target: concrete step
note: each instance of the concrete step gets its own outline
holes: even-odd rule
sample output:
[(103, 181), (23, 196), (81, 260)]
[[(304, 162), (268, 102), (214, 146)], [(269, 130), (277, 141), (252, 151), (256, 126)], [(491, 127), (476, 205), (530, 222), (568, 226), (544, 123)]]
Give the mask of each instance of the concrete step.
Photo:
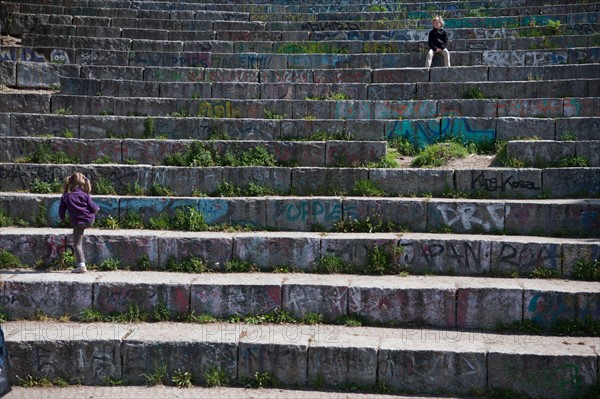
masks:
[(532, 397), (570, 398), (597, 383), (598, 355), (595, 350), (596, 338), (537, 337), (485, 334), (437, 330), (367, 329), (333, 326), (215, 324), (199, 325), (162, 323), (156, 324), (91, 324), (27, 322), (4, 323), (10, 355), (14, 360), (11, 379), (16, 381), (16, 375), (47, 376), (51, 379), (59, 377), (69, 382), (79, 381), (86, 385), (103, 384), (106, 377), (136, 384), (145, 384), (144, 374), (149, 375), (164, 366), (169, 376), (184, 370), (191, 373), (197, 383), (203, 384), (210, 367), (223, 371), (230, 381), (240, 384), (263, 373), (288, 386), (335, 388), (342, 386), (369, 387), (375, 385), (385, 386), (392, 392), (419, 392), (425, 394), (465, 395), (492, 389), (502, 389)]
[[(108, 196), (96, 195), (101, 211), (97, 218), (127, 219), (129, 213), (148, 225), (151, 217), (162, 228), (209, 230), (209, 226), (247, 226), (254, 230), (287, 231), (365, 231), (376, 230), (398, 232), (447, 232), (473, 234), (486, 234), (531, 235), (573, 237), (598, 237), (600, 232), (598, 228), (600, 200), (590, 199), (517, 200), (374, 197), (354, 197), (326, 196), (318, 197), (292, 196), (220, 197)], [(216, 186), (220, 180), (214, 176), (220, 172), (229, 177), (224, 179), (228, 184), (248, 190), (247, 184), (258, 176), (264, 178), (261, 182), (274, 191), (279, 186), (289, 187), (289, 170), (270, 168), (270, 175), (260, 174), (265, 168), (203, 168), (201, 172), (190, 168), (164, 168), (158, 168), (160, 179), (154, 180), (153, 184), (179, 192), (195, 189), (210, 194), (219, 189), (207, 190), (201, 184)], [(35, 223), (42, 219), (45, 225), (58, 226), (59, 194), (25, 194), (8, 192), (0, 196), (1, 202), (8, 216)], [(291, 171), (303, 184), (324, 185), (343, 184), (343, 180), (367, 178), (366, 170), (336, 170), (332, 168), (298, 169)], [(92, 183), (101, 181), (96, 171), (112, 172), (115, 180), (121, 185), (131, 182), (127, 187), (131, 192), (133, 187), (150, 188), (150, 184), (135, 178), (150, 167), (98, 166), (91, 170), (82, 166), (78, 170), (92, 176)], [(392, 170), (372, 171), (372, 181), (378, 176), (388, 184), (405, 179), (412, 174), (419, 184), (425, 184), (421, 174), (402, 170), (394, 174)], [(568, 176), (573, 178), (567, 183), (581, 190), (585, 185), (581, 180), (587, 177), (582, 169), (575, 168)], [(187, 228), (184, 222), (192, 217), (184, 215), (190, 208), (202, 215), (202, 223)], [(72, 166), (52, 166), (52, 172), (62, 177), (71, 175)], [(179, 225), (174, 225), (172, 221), (158, 223), (166, 217), (174, 218), (178, 211), (183, 212)], [(10, 177), (4, 180), (20, 180), (20, 185), (25, 182), (23, 173), (16, 179)], [(266, 182), (268, 178), (277, 179), (274, 189)], [(172, 176), (178, 176), (178, 182), (166, 180)], [(452, 173), (439, 173), (448, 179)], [(39, 166), (34, 170), (39, 173), (45, 169)], [(194, 178), (185, 180), (188, 172)], [(12, 189), (3, 184), (2, 190)], [(469, 176), (473, 171), (469, 171), (462, 176)], [(428, 191), (432, 186), (422, 186)], [(175, 185), (185, 186), (179, 190)], [(145, 179), (152, 177), (146, 173)]]
[(600, 166), (600, 141), (512, 141), (507, 144), (507, 157), (514, 158), (523, 161), (525, 166), (530, 166), (545, 167), (558, 164), (572, 158), (583, 158), (579, 160), (580, 165), (584, 160), (587, 165), (594, 167)]
[[(479, 98), (504, 98), (519, 99), (523, 98), (574, 97), (593, 97), (600, 93), (600, 78), (590, 79), (539, 80), (516, 82), (426, 82), (406, 76), (394, 78), (397, 72), (387, 70), (384, 76), (392, 77), (390, 82), (378, 74), (377, 79), (386, 83), (288, 83), (206, 82), (171, 82), (167, 83), (153, 82), (101, 80), (76, 78), (60, 78), (61, 95), (109, 97), (177, 98), (208, 99), (287, 99), (292, 100), (325, 99), (333, 95), (342, 95), (348, 100), (416, 100), (469, 98), (470, 93), (476, 92)], [(427, 77), (429, 71), (424, 69), (412, 75)], [(331, 76), (337, 75), (332, 71)]]
[[(109, 230), (93, 228), (87, 231), (84, 237), (84, 250), (89, 264), (99, 266), (108, 260), (119, 260), (119, 270), (143, 270), (162, 271), (171, 270), (170, 262), (184, 263), (193, 258), (200, 261), (208, 269), (224, 271), (229, 263), (237, 261), (252, 265), (261, 272), (280, 270), (300, 271), (306, 273), (328, 273), (350, 270), (357, 274), (397, 274), (401, 271), (411, 275), (495, 276), (499, 277), (545, 275), (575, 280), (578, 262), (591, 262), (600, 257), (600, 243), (595, 239), (555, 238), (545, 237), (416, 233), (343, 233), (273, 232), (185, 232), (149, 230)], [(33, 267), (37, 264), (50, 264), (59, 262), (62, 253), (73, 250), (72, 230), (65, 228), (34, 228), (2, 227), (0, 241), (3, 249), (17, 257), (23, 267)], [(385, 259), (376, 271), (373, 257), (376, 251)], [(332, 259), (339, 259), (341, 266), (336, 269), (329, 266)], [(148, 260), (142, 263), (144, 254)]]
[(254, 154), (255, 160), (259, 158), (276, 166), (340, 167), (365, 166), (372, 163), (377, 163), (387, 155), (386, 141), (272, 141), (250, 141), (212, 140), (208, 141), (186, 140), (170, 140), (166, 139), (145, 141), (133, 139), (107, 139), (85, 140), (69, 138), (55, 138), (47, 139), (12, 137), (6, 137), (0, 144), (0, 162), (13, 162), (32, 156), (38, 151), (62, 152), (84, 164), (95, 163), (117, 164), (126, 163), (178, 166), (177, 162), (169, 161), (170, 157), (179, 155), (184, 156), (189, 153), (197, 157), (205, 156), (197, 166), (224, 166), (233, 161), (239, 161), (246, 154)]
[[(364, 320), (364, 325), (444, 328), (449, 329), (490, 330), (530, 320), (541, 328), (549, 330), (558, 321), (575, 323), (600, 322), (600, 289), (597, 282), (587, 282), (555, 280), (420, 276), (377, 276), (254, 273), (219, 273), (197, 274), (160, 272), (90, 271), (83, 276), (65, 272), (36, 272), (3, 270), (0, 275), (3, 285), (3, 313), (11, 320), (33, 319), (37, 314), (57, 319), (82, 320), (86, 311), (94, 310), (103, 316), (125, 314), (133, 307), (148, 316), (138, 321), (166, 321), (187, 320), (195, 315), (207, 315), (223, 320), (250, 315), (265, 315), (282, 310), (298, 320), (310, 314), (320, 314), (324, 323), (336, 323), (347, 317)], [(155, 315), (161, 307), (164, 319)], [(60, 298), (77, 298), (73, 301), (64, 301)], [(488, 312), (490, 306), (495, 307), (495, 313)]]

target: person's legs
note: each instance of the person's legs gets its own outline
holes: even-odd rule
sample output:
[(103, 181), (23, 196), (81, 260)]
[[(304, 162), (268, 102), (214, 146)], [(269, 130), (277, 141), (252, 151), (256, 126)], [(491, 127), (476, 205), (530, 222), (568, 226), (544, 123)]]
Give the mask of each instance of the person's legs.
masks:
[(84, 232), (86, 228), (91, 227), (90, 225), (77, 225), (73, 227), (74, 250), (77, 263), (77, 268), (72, 271), (80, 273), (87, 271), (86, 270), (85, 258), (83, 250), (83, 238)]
[(442, 53), (444, 60), (444, 64), (446, 67), (450, 67), (451, 66), (450, 59), (450, 54), (448, 50), (447, 49), (443, 49)]
[(426, 62), (426, 68), (430, 68), (431, 66), (434, 53), (434, 51), (430, 49), (427, 55)]

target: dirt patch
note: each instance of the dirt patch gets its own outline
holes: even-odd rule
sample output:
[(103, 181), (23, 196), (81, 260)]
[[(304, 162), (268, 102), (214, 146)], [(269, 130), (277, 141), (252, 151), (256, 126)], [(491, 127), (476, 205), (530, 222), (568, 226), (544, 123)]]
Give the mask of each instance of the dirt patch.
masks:
[[(491, 155), (478, 155), (472, 154), (467, 157), (453, 160), (442, 166), (431, 168), (434, 169), (449, 169), (453, 170), (460, 169), (479, 169), (493, 167), (495, 157)], [(402, 156), (396, 159), (402, 168), (412, 167), (410, 165), (414, 158), (415, 157)]]

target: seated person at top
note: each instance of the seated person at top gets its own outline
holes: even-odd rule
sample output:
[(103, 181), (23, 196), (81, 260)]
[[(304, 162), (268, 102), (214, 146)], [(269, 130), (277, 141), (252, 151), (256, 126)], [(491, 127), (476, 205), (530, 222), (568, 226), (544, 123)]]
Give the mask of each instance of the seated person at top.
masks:
[(432, 21), (433, 27), (428, 36), (428, 44), (430, 49), (427, 55), (426, 64), (426, 68), (430, 68), (434, 54), (437, 53), (442, 53), (444, 60), (444, 64), (446, 67), (450, 67), (450, 54), (447, 48), (448, 42), (448, 33), (443, 29), (444, 23), (443, 19), (439, 16), (435, 16)]

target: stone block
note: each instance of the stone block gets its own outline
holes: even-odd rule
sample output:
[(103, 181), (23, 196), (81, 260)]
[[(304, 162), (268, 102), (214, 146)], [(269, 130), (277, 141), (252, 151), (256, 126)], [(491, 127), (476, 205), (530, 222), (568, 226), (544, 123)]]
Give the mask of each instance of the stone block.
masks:
[(399, 349), (384, 343), (379, 352), (378, 382), (397, 390), (405, 392), (417, 392), (425, 394), (439, 395), (441, 391), (445, 394), (465, 395), (471, 392), (485, 389), (487, 376), (486, 367), (486, 354), (482, 351), (461, 352), (452, 350), (436, 349)]
[(596, 111), (600, 105), (600, 98), (564, 98), (564, 117), (570, 118), (575, 117), (597, 117), (597, 113)]
[(467, 233), (503, 231), (506, 226), (507, 230), (510, 226), (508, 218), (514, 216), (510, 205), (506, 205), (502, 202), (484, 201), (440, 200), (428, 201), (428, 230), (430, 231), (450, 229), (454, 233)]
[(375, 225), (380, 222), (385, 226), (388, 223), (393, 226), (392, 230), (395, 231), (406, 229), (413, 231), (423, 231), (426, 229), (427, 209), (427, 203), (421, 199), (395, 199), (383, 198), (379, 199), (367, 198), (345, 198), (343, 204), (343, 214), (344, 220), (348, 221), (355, 220), (361, 222), (369, 221)]
[(389, 196), (394, 196), (398, 195), (407, 196), (414, 194), (434, 193), (441, 193), (453, 188), (453, 172), (449, 170), (432, 170), (412, 168), (404, 169), (375, 169), (371, 170), (369, 180), (377, 187), (383, 190)]
[(85, 139), (104, 138), (108, 138), (112, 136), (131, 137), (136, 137), (140, 138), (144, 137), (145, 130), (143, 118), (108, 116), (86, 116), (76, 117), (79, 122), (80, 138)]
[(404, 119), (400, 120), (386, 121), (385, 135), (388, 140), (401, 139), (407, 140), (417, 148), (423, 148), (440, 140), (440, 120), (436, 119)]
[(590, 86), (596, 87), (587, 80), (581, 79), (570, 79), (568, 80), (561, 80), (547, 81), (532, 83), (535, 87), (537, 96), (544, 98), (558, 97), (562, 98), (569, 97), (582, 97), (591, 96), (589, 90)]
[(50, 113), (50, 99), (51, 95), (47, 94), (19, 93), (3, 93), (0, 97), (0, 108), (2, 112), (11, 113), (38, 113), (45, 114)]
[(401, 251), (398, 257), (398, 265), (403, 269), (407, 269), (416, 274), (445, 274), (465, 276), (472, 275), (480, 275), (488, 273), (491, 267), (491, 253), (493, 245), (491, 241), (483, 239), (455, 238), (428, 235), (424, 236), (416, 235), (401, 238), (399, 243)]
[(129, 51), (116, 51), (104, 50), (86, 49), (75, 49), (75, 58), (70, 58), (75, 60), (75, 64), (83, 66), (84, 65), (101, 65), (124, 66), (130, 65), (128, 59)]
[(307, 357), (309, 337), (303, 334), (299, 326), (287, 326), (274, 326), (272, 335), (265, 332), (258, 328), (254, 329), (249, 329), (247, 333), (241, 335), (238, 351), (238, 381), (252, 380), (256, 378), (256, 373), (268, 372), (272, 374), (276, 384), (287, 386), (305, 386), (307, 382), (307, 367), (308, 361)]
[[(54, 381), (60, 378), (70, 384), (99, 385), (104, 384), (107, 378), (117, 379), (122, 377), (122, 362), (120, 350), (120, 334), (114, 333), (118, 328), (113, 330), (109, 328), (61, 323), (52, 323), (41, 326), (39, 322), (24, 322), (18, 327), (21, 331), (9, 331), (19, 337), (10, 346), (10, 355), (12, 359), (23, 359), (12, 363), (10, 371), (11, 377), (16, 381), (17, 376), (30, 376), (37, 379), (45, 378)], [(39, 342), (44, 342), (43, 348), (39, 346)]]
[(331, 195), (335, 193), (348, 193), (352, 191), (356, 183), (359, 181), (368, 179), (368, 170), (361, 168), (294, 168), (292, 171), (292, 179), (291, 181), (293, 190), (299, 195)]
[(239, 282), (234, 282), (222, 276), (216, 276), (206, 275), (202, 280), (192, 283), (191, 290), (191, 309), (196, 315), (207, 314), (220, 318), (227, 318), (231, 316), (261, 315), (270, 313), (283, 308), (282, 297), (281, 277), (274, 275), (241, 274)]
[(437, 101), (430, 100), (420, 101), (413, 101), (409, 100), (401, 101), (387, 100), (385, 101), (377, 101), (373, 103), (373, 109), (374, 117), (378, 119), (420, 119), (435, 118), (437, 115)]
[(367, 84), (371, 83), (371, 69), (322, 69), (313, 71), (313, 82), (318, 84), (335, 83), (363, 83)]
[(361, 141), (346, 141), (328, 140), (326, 143), (326, 150), (325, 165), (332, 167), (346, 167), (359, 166), (377, 162), (385, 157), (387, 149), (385, 141)]
[(120, 97), (158, 97), (163, 96), (159, 89), (160, 87), (158, 83), (154, 82), (128, 81), (104, 80), (101, 83), (100, 92), (103, 96)]
[(44, 165), (28, 164), (20, 164), (8, 164), (0, 165), (0, 186), (3, 191), (30, 191), (31, 183), (36, 179), (45, 182), (63, 181), (64, 177), (70, 175), (72, 166), (58, 165), (53, 165), (51, 169)]
[(334, 234), (325, 235), (321, 239), (321, 260), (329, 256), (340, 259), (348, 265), (355, 267), (359, 270), (366, 270), (369, 261), (369, 257), (375, 248), (381, 249), (387, 254), (395, 255), (395, 253), (398, 242), (397, 237), (391, 237), (387, 234), (368, 233), (362, 234), (357, 233), (350, 237)]
[(265, 99), (269, 99), (292, 100), (296, 99), (295, 90), (295, 85), (291, 83), (267, 83), (260, 85), (260, 98)]
[(376, 385), (377, 379), (378, 344), (367, 342), (361, 337), (356, 337), (348, 342), (320, 342), (312, 343), (308, 352), (308, 384), (318, 388), (324, 383), (329, 387), (351, 386), (368, 387)]
[(239, 234), (234, 238), (233, 247), (233, 259), (251, 262), (256, 265), (259, 269), (267, 271), (279, 268), (288, 268), (293, 270), (312, 271), (315, 269), (320, 257), (321, 236), (315, 235), (310, 235), (292, 232), (288, 233), (281, 233), (274, 237), (272, 234), (256, 232), (257, 233)]
[(128, 116), (132, 115), (137, 116), (148, 116), (171, 115), (175, 114), (184, 115), (193, 115), (188, 107), (188, 103), (184, 102), (180, 102), (176, 99), (164, 98), (136, 98), (125, 97), (121, 98), (113, 98), (113, 110), (112, 114), (120, 116)]
[(0, 137), (5, 136), (9, 136), (16, 135), (11, 133), (11, 114), (7, 113), (0, 113)]
[[(138, 214), (145, 223), (149, 223), (151, 218), (159, 218), (161, 215), (166, 216), (173, 217), (178, 209), (185, 212), (188, 208), (198, 210), (198, 198), (180, 198), (158, 197), (124, 197), (119, 200), (120, 214), (124, 215), (128, 212)], [(149, 185), (141, 187), (149, 187)]]
[(96, 96), (101, 93), (101, 80), (96, 80), (73, 78), (60, 78), (61, 95), (82, 96)]
[(545, 75), (548, 67), (540, 66), (489, 66), (489, 80), (492, 81), (502, 82), (511, 81), (525, 81), (547, 79)]
[(511, 117), (502, 117), (497, 119), (496, 128), (496, 139), (502, 141), (507, 141), (513, 139), (533, 138), (534, 137), (544, 140), (553, 140), (555, 137), (555, 119), (543, 118)]
[(232, 259), (232, 252), (233, 242), (230, 236), (224, 234), (220, 234), (200, 232), (179, 232), (175, 233), (167, 233), (158, 238), (157, 264), (163, 269), (170, 259), (180, 262), (193, 258), (200, 259), (204, 264), (210, 268), (219, 270), (224, 268), (227, 262)]
[[(320, 119), (314, 120), (309, 120), (307, 119), (299, 120), (290, 119), (281, 121), (281, 138), (286, 139), (311, 138), (315, 136), (327, 136), (327, 134), (331, 134), (333, 136), (344, 132), (345, 121), (341, 120), (324, 120)], [(328, 103), (321, 106), (327, 107)], [(315, 102), (316, 107), (318, 102)], [(314, 116), (312, 113), (310, 116)]]
[[(196, 41), (188, 40), (183, 40), (183, 52), (192, 52), (197, 51), (204, 52), (227, 53), (235, 53), (235, 47), (236, 43), (232, 41), (204, 41), (200, 40)], [(257, 47), (259, 52), (264, 53), (270, 52), (269, 50), (271, 47), (270, 43), (257, 43)], [(257, 71), (248, 71), (251, 72), (259, 72)], [(239, 51), (242, 52), (247, 52), (245, 51)]]
[(332, 113), (331, 119), (357, 120), (372, 120), (372, 116), (373, 102), (360, 100), (340, 100), (332, 103)]
[(556, 139), (561, 140), (563, 135), (566, 135), (574, 137), (578, 140), (599, 140), (600, 124), (600, 118), (596, 117), (568, 117), (566, 118), (562, 118), (556, 119)]
[(287, 103), (293, 104), (292, 109), (293, 113), (286, 113), (294, 119), (302, 120), (303, 119), (306, 121), (285, 121), (281, 124), (286, 128), (286, 135), (292, 137), (303, 137), (297, 132), (295, 132), (296, 125), (303, 123), (307, 121), (313, 122), (313, 120), (328, 119), (332, 118), (332, 109), (339, 102), (331, 101), (295, 100), (297, 101), (284, 101)]
[(589, 166), (595, 168), (600, 167), (600, 141), (575, 141), (575, 155), (582, 157), (588, 160)]
[(271, 198), (266, 199), (267, 215), (267, 227), (278, 230), (291, 231), (310, 231), (317, 228), (320, 230), (332, 230), (337, 222), (342, 219), (342, 203), (341, 199), (323, 197), (305, 198), (284, 197), (276, 198)]
[[(141, 269), (140, 262), (143, 256), (147, 256), (151, 268), (155, 269), (159, 263), (159, 240), (154, 234), (148, 234), (135, 230), (123, 230), (118, 234), (108, 231), (104, 234), (85, 235), (84, 240), (84, 248), (88, 264), (100, 265), (104, 261), (110, 259), (115, 259), (120, 262), (121, 268), (126, 269), (137, 270)], [(106, 217), (106, 214), (101, 214), (101, 217)], [(112, 217), (118, 218), (118, 213)]]
[(260, 82), (263, 83), (277, 84), (280, 83), (314, 83), (313, 76), (313, 71), (309, 70), (302, 70), (284, 69), (282, 70), (260, 70)]
[(80, 74), (82, 78), (89, 79), (94, 79), (107, 80), (111, 79), (120, 80), (142, 80), (144, 69), (140, 67), (106, 66), (99, 65), (101, 66), (81, 66)]
[(138, 307), (140, 311), (148, 314), (152, 320), (153, 312), (162, 307), (167, 309), (172, 318), (188, 315), (190, 311), (190, 284), (193, 277), (183, 278), (178, 274), (167, 274), (163, 272), (149, 273), (133, 277), (129, 276), (126, 280), (117, 272), (113, 272), (109, 275), (105, 275), (98, 279), (93, 286), (93, 308), (104, 314), (117, 313), (126, 313), (134, 305)]
[(559, 399), (566, 399), (578, 394), (585, 387), (592, 386), (597, 377), (598, 368), (595, 357), (590, 353), (585, 355), (579, 354), (557, 356), (552, 353), (546, 354), (547, 348), (539, 348), (541, 353), (501, 352), (489, 352), (488, 357), (489, 382), (488, 386), (493, 389), (503, 389), (520, 394), (524, 394), (536, 397), (551, 397)]
[(80, 313), (84, 310), (92, 308), (92, 283), (94, 279), (91, 275), (80, 278), (76, 278), (63, 274), (38, 275), (34, 274), (16, 274), (5, 279), (2, 300), (3, 310), (8, 313), (9, 317), (31, 319), (40, 314), (55, 318), (66, 316), (73, 319), (78, 319)]
[[(417, 98), (417, 85), (413, 83), (399, 84), (372, 84), (368, 86), (368, 97), (362, 97), (371, 100), (412, 100)], [(426, 97), (419, 96), (419, 99), (426, 99)]]
[(497, 117), (516, 117), (555, 118), (559, 118), (563, 116), (563, 99), (559, 98), (534, 98), (528, 99), (516, 98), (518, 99), (501, 100), (497, 100), (498, 113)]
[[(478, 278), (477, 280), (463, 281), (459, 284), (457, 295), (457, 327), (463, 329), (493, 329), (500, 325), (510, 324), (516, 322), (521, 322), (523, 305), (522, 301), (523, 295), (522, 289), (518, 283), (506, 282), (500, 280), (484, 279)], [(489, 310), (494, 308), (494, 312)]]
[(57, 113), (66, 112), (75, 115), (89, 115), (110, 114), (114, 114), (114, 106), (115, 102), (113, 98), (101, 97), (86, 97), (56, 94), (52, 96), (52, 107), (51, 112), (55, 114)]
[(360, 119), (358, 120), (346, 120), (345, 125), (344, 132), (357, 140), (376, 141), (385, 140), (385, 133), (386, 121), (382, 120), (366, 119)]
[(208, 82), (224, 82), (237, 83), (255, 83), (253, 84), (263, 83), (259, 78), (259, 70), (235, 69), (221, 69), (216, 68), (205, 70), (205, 80)]
[(471, 117), (492, 118), (496, 118), (498, 100), (483, 100), (479, 99), (475, 100), (467, 99), (446, 99), (443, 101), (432, 101), (438, 105), (437, 114), (444, 117)]
[(515, 158), (524, 162), (528, 166), (541, 167), (548, 166), (567, 157), (571, 157), (575, 155), (575, 142), (542, 141), (536, 140), (534, 141), (518, 141), (508, 142), (506, 148), (506, 155), (510, 158)]
[(401, 69), (377, 69), (372, 71), (372, 83), (379, 84), (404, 83), (409, 83), (429, 81), (429, 70), (422, 68), (405, 68)]
[[(326, 160), (326, 142), (311, 142), (281, 141), (273, 141), (269, 142), (264, 142), (263, 146), (272, 154), (278, 162), (285, 164), (295, 164), (298, 166), (321, 167), (325, 166)], [(257, 145), (253, 141), (252, 146)]]
[[(525, 203), (510, 202), (506, 204), (506, 231), (512, 234), (517, 234), (530, 235), (534, 233), (542, 234), (546, 236), (570, 234), (585, 235), (594, 234), (591, 226), (598, 223), (598, 217), (589, 213), (587, 201), (578, 200), (555, 200), (550, 203), (541, 201), (532, 201)], [(544, 182), (549, 181), (544, 178)]]
[[(555, 169), (544, 169), (542, 172), (542, 177), (544, 181), (544, 190), (553, 198), (597, 196), (600, 191), (600, 174), (597, 169), (587, 168), (559, 168)], [(583, 223), (590, 223), (588, 219), (580, 221)]]
[(461, 169), (455, 170), (456, 189), (461, 192), (483, 192), (486, 196), (496, 198), (538, 198), (542, 193), (542, 169), (485, 168), (487, 169)]
[(574, 243), (567, 242), (562, 244), (562, 272), (563, 276), (573, 278), (576, 264), (581, 261), (583, 262), (590, 263), (597, 259), (600, 259), (600, 243), (593, 241), (581, 243), (580, 242)]
[(232, 82), (234, 83), (225, 82), (223, 83), (212, 83), (212, 98), (242, 99), (257, 99), (261, 98), (261, 86), (257, 83)]
[(563, 262), (562, 257), (561, 245), (553, 241), (531, 237), (530, 238), (521, 240), (508, 238), (499, 240), (493, 242), (491, 248), (491, 271), (499, 274), (508, 275), (516, 271), (519, 275), (526, 276), (540, 269), (562, 273), (562, 266)]
[[(484, 82), (488, 80), (488, 66), (484, 65), (479, 66), (469, 66), (461, 67), (461, 66), (449, 68), (431, 68), (430, 73), (430, 82), (443, 82), (447, 83), (458, 82)], [(421, 81), (427, 81), (427, 79), (422, 79)]]
[(102, 177), (103, 178), (109, 180), (117, 193), (126, 193), (131, 192), (136, 185), (145, 188), (150, 187), (153, 175), (153, 168), (147, 165), (114, 165), (108, 164), (104, 165), (98, 164), (89, 167), (87, 171), (93, 186), (95, 179)]
[(479, 143), (486, 143), (493, 142), (496, 138), (496, 118), (484, 118), (458, 117), (448, 118), (444, 117), (441, 121), (441, 129), (440, 131), (442, 139), (453, 137), (459, 137), (467, 141)]
[(282, 167), (223, 167), (223, 180), (232, 184), (233, 186), (241, 188), (247, 188), (250, 183), (271, 189), (276, 193), (288, 193), (291, 185), (291, 169)]
[[(582, 298), (585, 298), (586, 293), (574, 287), (570, 289), (556, 285), (552, 286), (545, 282), (540, 283), (526, 284), (524, 288), (524, 319), (531, 320), (544, 329), (549, 330), (557, 321), (568, 321), (572, 322), (579, 319), (579, 303)], [(590, 283), (578, 284), (592, 287)], [(595, 311), (598, 309), (596, 304)]]
[(282, 284), (282, 300), (283, 310), (287, 311), (297, 318), (302, 318), (308, 314), (315, 313), (323, 316), (324, 321), (332, 322), (342, 317), (347, 315), (348, 303), (348, 282), (339, 276), (321, 276), (316, 284), (314, 278), (304, 276), (299, 274), (291, 276)]
[(70, 115), (58, 115), (20, 114), (10, 114), (11, 128), (10, 135), (23, 137), (30, 136), (40, 136), (45, 135), (64, 136), (73, 134), (75, 138), (79, 136), (79, 117)]
[[(237, 335), (235, 330), (238, 326), (225, 324), (219, 325), (193, 325), (184, 323), (177, 325), (177, 330), (150, 329), (138, 330), (118, 345), (122, 345), (123, 377), (128, 383), (141, 385), (147, 382), (145, 375), (151, 375), (164, 366), (168, 375), (173, 376), (178, 371), (185, 371), (191, 373), (194, 383), (206, 383), (205, 377), (213, 368), (222, 371), (230, 381), (235, 381), (237, 373)], [(183, 336), (186, 340), (182, 341)]]
[(423, 277), (413, 277), (409, 279), (400, 277), (387, 276), (371, 278), (359, 277), (353, 278), (349, 288), (349, 304), (348, 311), (350, 316), (364, 317), (370, 321), (395, 325), (430, 326), (446, 328), (453, 328), (456, 322), (455, 317), (455, 300), (456, 288), (453, 282), (429, 281)]
[(17, 76), (16, 72), (17, 64), (21, 64), (16, 62), (8, 60), (10, 61), (2, 61), (0, 64), (0, 84), (8, 86), (17, 86)]

